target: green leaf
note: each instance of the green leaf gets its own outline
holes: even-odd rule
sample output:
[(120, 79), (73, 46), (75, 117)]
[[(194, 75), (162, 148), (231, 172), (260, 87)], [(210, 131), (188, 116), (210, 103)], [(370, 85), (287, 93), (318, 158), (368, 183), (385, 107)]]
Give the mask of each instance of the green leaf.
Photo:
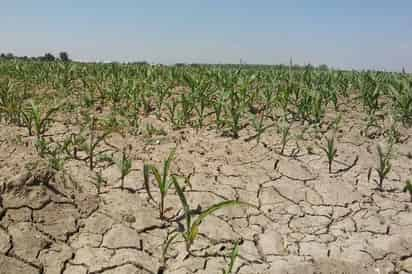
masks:
[(164, 186), (164, 189), (166, 193), (172, 184), (173, 186), (173, 183), (172, 179), (168, 180), (167, 180)]
[(199, 228), (200, 225), (204, 219), (216, 211), (220, 209), (232, 206), (236, 206), (241, 205), (250, 206), (254, 207), (254, 206), (248, 203), (243, 202), (236, 200), (227, 200), (213, 205), (200, 214), (197, 218), (193, 223), (190, 229), (190, 234), (197, 235)]
[(177, 193), (181, 202), (185, 213), (186, 223), (187, 226), (186, 229), (189, 230), (191, 226), (191, 221), (190, 208), (186, 198), (175, 176), (172, 176), (172, 181), (175, 187)]
[(197, 225), (194, 225), (194, 223), (188, 232), (188, 235), (189, 243), (192, 244), (196, 238), (198, 234), (199, 230), (199, 225), (201, 224)]
[(166, 261), (167, 251), (169, 247), (172, 243), (179, 235), (177, 232), (176, 234), (175, 234), (171, 237), (168, 239), (167, 240), (163, 248), (162, 253), (162, 257), (164, 263)]
[(163, 174), (163, 184), (167, 184), (166, 183), (168, 172), (170, 168), (171, 162), (173, 161), (175, 154), (175, 149), (172, 149), (172, 150), (169, 155), (167, 159), (164, 163)]
[(46, 122), (50, 120), (50, 117), (52, 114), (60, 109), (62, 105), (57, 105), (59, 106), (56, 106), (48, 110), (43, 118), (41, 122), (41, 126), (43, 127), (43, 126)]
[(149, 165), (149, 169), (151, 173), (155, 176), (155, 179), (157, 183), (160, 190), (161, 192), (163, 187), (162, 184), (162, 178), (158, 170), (155, 166), (151, 165)]
[(234, 247), (230, 255), (230, 262), (228, 268), (228, 270), (224, 273), (227, 274), (232, 274), (235, 261), (239, 254), (239, 244), (240, 243), (236, 242)]

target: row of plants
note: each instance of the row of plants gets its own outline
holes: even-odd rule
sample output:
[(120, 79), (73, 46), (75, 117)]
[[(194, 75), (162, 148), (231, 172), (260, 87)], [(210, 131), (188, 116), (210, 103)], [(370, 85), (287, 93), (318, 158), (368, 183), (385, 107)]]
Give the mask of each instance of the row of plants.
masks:
[[(262, 136), (267, 129), (275, 127), (280, 137), (279, 146), (274, 150), (281, 155), (288, 156), (287, 145), (293, 140), (292, 124), (297, 123), (319, 130), (327, 122), (329, 134), (324, 134), (319, 147), (326, 157), (329, 174), (340, 172), (334, 165), (339, 153), (339, 145), (336, 137), (341, 119), (345, 112), (354, 110), (363, 112), (367, 131), (370, 127), (382, 128), (387, 115), (393, 117), (392, 127), (383, 132), (387, 137), (387, 146), (377, 146), (377, 164), (369, 169), (368, 180), (375, 181), (378, 191), (385, 191), (384, 183), (391, 171), (395, 144), (400, 142), (398, 126), (409, 127), (412, 123), (412, 75), (396, 73), (317, 70), (311, 68), (300, 70), (285, 67), (274, 69), (252, 69), (212, 67), (173, 67), (142, 65), (59, 63), (44, 63), (24, 61), (1, 61), (0, 66), (0, 122), (17, 126), (25, 129), (39, 155), (48, 161), (51, 169), (62, 170), (66, 161), (71, 160), (82, 161), (96, 174), (95, 181), (99, 191), (105, 180), (102, 175), (102, 163), (115, 164), (120, 172), (120, 188), (125, 189), (125, 180), (132, 171), (132, 160), (129, 146), (116, 150), (107, 148), (106, 139), (113, 134), (142, 134), (144, 138), (168, 133), (150, 124), (143, 125), (142, 118), (151, 115), (159, 120), (168, 122), (173, 129), (192, 127), (200, 130), (206, 128), (233, 138), (240, 138), (244, 128), (254, 129), (255, 134), (245, 140), (255, 139), (257, 144), (262, 142)], [(189, 177), (182, 178), (170, 172), (170, 166), (174, 158), (174, 151), (164, 162), (161, 171), (154, 165), (146, 163), (143, 169), (144, 187), (150, 201), (159, 209), (159, 218), (164, 222), (173, 222), (177, 219), (166, 218), (166, 197), (172, 188), (180, 200), (183, 213), (180, 219), (185, 221), (169, 234), (163, 249), (163, 264), (166, 268), (168, 248), (183, 238), (188, 254), (192, 254), (192, 246), (198, 236), (201, 224), (208, 216), (221, 209), (233, 206), (255, 206), (236, 200), (222, 201), (204, 209), (193, 209), (186, 198), (187, 190), (191, 187)], [(57, 139), (47, 134), (55, 121), (68, 126), (72, 131)], [(232, 273), (234, 261), (238, 255), (238, 243), (234, 243), (228, 268), (225, 273)], [(412, 181), (406, 181), (403, 190), (409, 193), (412, 201)], [(336, 120), (329, 122), (326, 113), (334, 113)], [(154, 194), (153, 185), (159, 194), (159, 198)]]
[(300, 121), (315, 125), (323, 121), (326, 111), (331, 108), (338, 112), (343, 105), (350, 103), (363, 106), (365, 116), (372, 121), (384, 110), (390, 112), (396, 120), (406, 126), (412, 125), (412, 80), (411, 75), (379, 72), (331, 71), (315, 70), (311, 68), (304, 70), (280, 69), (276, 70), (257, 70), (227, 69), (208, 67), (171, 67), (138, 65), (17, 62), (0, 62), (0, 105), (4, 119), (18, 123), (18, 111), (22, 111), (28, 98), (44, 99), (38, 90), (47, 90), (56, 100), (69, 98), (64, 110), (69, 112), (80, 109), (96, 109), (107, 108), (111, 111), (126, 118), (131, 125), (138, 126), (139, 115), (155, 114), (159, 119), (167, 120), (176, 128), (188, 126), (198, 128), (213, 127), (236, 137), (247, 122), (257, 121), (261, 124), (267, 121), (285, 117), (289, 120)]

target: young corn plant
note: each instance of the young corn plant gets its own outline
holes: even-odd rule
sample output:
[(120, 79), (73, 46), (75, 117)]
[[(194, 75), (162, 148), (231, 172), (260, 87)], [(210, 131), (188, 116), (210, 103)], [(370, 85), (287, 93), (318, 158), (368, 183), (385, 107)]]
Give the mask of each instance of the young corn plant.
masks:
[(239, 94), (233, 89), (231, 89), (229, 95), (229, 102), (226, 106), (226, 112), (229, 117), (229, 119), (228, 123), (230, 127), (230, 130), (232, 137), (236, 139), (239, 138), (239, 133), (241, 129), (241, 119), (243, 115), (243, 110), (244, 106), (241, 98)]
[(379, 123), (378, 119), (376, 115), (368, 115), (366, 118), (366, 123), (364, 131), (363, 131), (365, 136), (372, 139), (376, 137), (376, 131), (380, 132), (382, 129), (381, 125)]
[(197, 115), (197, 127), (202, 128), (204, 123), (206, 107), (208, 106), (208, 104), (210, 93), (210, 83), (205, 76), (198, 77), (194, 77), (188, 74), (183, 77), (186, 82), (190, 88), (193, 99), (193, 107)]
[(55, 143), (54, 144), (52, 139), (48, 140), (47, 139), (42, 137), (36, 141), (34, 145), (40, 157), (41, 157), (47, 160), (48, 162), (49, 167), (54, 170), (58, 171), (63, 169), (65, 161), (69, 158), (65, 153), (64, 148), (62, 144)]
[(332, 165), (334, 160), (337, 155), (337, 149), (335, 143), (335, 136), (333, 135), (329, 137), (326, 136), (325, 138), (327, 143), (326, 147), (321, 147), (321, 148), (325, 153), (327, 157), (328, 161), (328, 169), (329, 173), (332, 173)]
[(169, 248), (172, 244), (177, 238), (180, 234), (175, 231), (167, 235), (167, 237), (163, 245), (162, 250), (161, 261), (161, 265), (159, 268), (157, 273), (160, 274), (161, 274), (165, 273), (167, 266), (167, 262), (168, 258), (167, 257), (167, 253)]
[(177, 114), (178, 101), (174, 99), (171, 99), (170, 102), (166, 102), (166, 107), (168, 111), (167, 114), (170, 121), (171, 122), (174, 129), (179, 129), (177, 128), (181, 127), (180, 119), (178, 119)]
[(216, 128), (218, 130), (222, 127), (224, 123), (222, 117), (222, 111), (224, 104), (223, 100), (221, 99), (213, 104), (214, 112), (215, 116)]
[(36, 140), (34, 144), (34, 146), (36, 150), (40, 157), (45, 157), (49, 149), (49, 147), (48, 149), (49, 144), (46, 140), (46, 138), (42, 138)]
[(147, 91), (144, 91), (140, 93), (140, 100), (143, 107), (143, 112), (146, 116), (147, 115), (153, 110), (153, 108), (151, 104), (150, 95)]
[(172, 176), (172, 181), (181, 202), (183, 208), (186, 225), (181, 232), (186, 244), (186, 250), (188, 254), (191, 254), (191, 248), (199, 233), (200, 226), (203, 221), (209, 216), (215, 212), (219, 210), (227, 207), (243, 205), (248, 206), (253, 206), (253, 205), (243, 202), (236, 200), (228, 200), (214, 204), (202, 212), (197, 218), (193, 220), (192, 217), (193, 211), (191, 210), (186, 198), (186, 197), (175, 176)]
[(167, 134), (167, 132), (162, 128), (158, 128), (153, 125), (154, 124), (148, 123), (147, 123), (144, 128), (144, 133), (143, 131), (144, 136), (148, 138), (152, 138), (154, 136), (166, 136)]
[(158, 81), (153, 84), (153, 88), (155, 92), (156, 96), (155, 98), (156, 110), (156, 115), (160, 120), (161, 116), (162, 108), (166, 99), (171, 95), (170, 90), (172, 87), (167, 85), (163, 82), (162, 81)]
[[(389, 144), (388, 149), (384, 150), (381, 145), (377, 145), (378, 159), (378, 165), (375, 169), (378, 175), (378, 180), (374, 180), (378, 187), (378, 191), (383, 191), (383, 183), (392, 168), (392, 166), (390, 162), (392, 157), (392, 148), (393, 150), (392, 144)], [(368, 181), (370, 180), (372, 169), (370, 169), (368, 175)]]
[(54, 146), (48, 146), (46, 154), (47, 154), (48, 158), (49, 167), (53, 169), (54, 170), (59, 171), (63, 169), (64, 167), (65, 161), (67, 160), (67, 156), (64, 156), (64, 152), (62, 146), (58, 144)]
[(22, 118), (21, 115), (23, 107), (23, 102), (24, 98), (17, 88), (17, 83), (6, 78), (6, 81), (0, 82), (0, 121), (4, 120), (9, 123), (12, 123), (20, 126)]
[(394, 111), (396, 115), (398, 120), (402, 122), (404, 126), (408, 126), (408, 127), (412, 125), (412, 85), (408, 88), (400, 88), (398, 92), (397, 92), (392, 96), (393, 104)]
[(263, 93), (265, 104), (265, 106), (267, 109), (271, 109), (273, 104), (275, 94), (274, 91), (274, 87), (272, 86), (267, 86), (263, 88)]
[(278, 133), (280, 133), (281, 137), (281, 149), (279, 153), (282, 155), (284, 155), (284, 151), (286, 146), (290, 139), (290, 131), (291, 127), (289, 123), (284, 119), (280, 122), (280, 124), (278, 128)]
[(363, 103), (363, 104), (367, 111), (369, 115), (373, 115), (379, 108), (379, 99), (381, 95), (381, 89), (380, 84), (377, 79), (375, 79), (372, 75), (368, 74), (367, 74), (363, 83), (363, 85), (361, 91), (361, 96)]
[(322, 96), (318, 94), (314, 94), (316, 95), (312, 95), (311, 104), (310, 115), (311, 113), (311, 123), (320, 123), (325, 113), (325, 107), (324, 105), (325, 103)]
[(184, 125), (189, 123), (192, 117), (192, 115), (194, 107), (194, 103), (190, 95), (181, 94), (180, 102), (181, 108), (180, 119), (182, 124)]
[(144, 180), (144, 186), (148, 195), (151, 200), (155, 202), (155, 201), (151, 193), (149, 180), (151, 173), (154, 177), (158, 188), (160, 192), (160, 201), (158, 202), (160, 217), (161, 220), (166, 219), (164, 213), (165, 215), (165, 199), (167, 195), (169, 188), (172, 186), (173, 182), (172, 178), (169, 175), (170, 166), (175, 156), (175, 150), (172, 150), (169, 155), (167, 159), (163, 162), (163, 173), (161, 174), (159, 170), (155, 166), (148, 164), (144, 164), (143, 172)]
[(121, 174), (120, 177), (121, 184), (120, 188), (123, 189), (124, 187), (124, 182), (126, 177), (132, 170), (132, 161), (128, 156), (126, 150), (126, 148), (125, 147), (122, 151), (122, 155), (120, 160), (115, 160), (115, 163), (118, 168), (119, 169)]
[(131, 88), (127, 90), (127, 96), (129, 103), (129, 112), (128, 116), (129, 120), (129, 124), (133, 127), (133, 131), (135, 135), (138, 132), (139, 128), (139, 119), (140, 109), (142, 105), (142, 103), (140, 100), (140, 91), (137, 87), (135, 83), (131, 84)]
[(260, 142), (261, 136), (265, 130), (265, 127), (263, 123), (264, 117), (264, 113), (259, 114), (261, 115), (255, 114), (253, 116), (252, 123), (254, 128), (256, 132), (256, 141), (258, 145)]
[(402, 140), (401, 132), (400, 132), (398, 123), (391, 117), (390, 118), (391, 124), (390, 128), (384, 131), (384, 133), (387, 137), (388, 138), (388, 142), (392, 144), (397, 144), (401, 142)]
[(302, 122), (307, 121), (311, 121), (311, 113), (313, 100), (312, 95), (310, 90), (306, 89), (296, 89), (295, 93), (293, 94), (300, 94), (295, 96), (296, 97), (295, 101), (296, 103), (297, 111), (296, 118), (302, 120)]
[[(52, 120), (51, 116), (60, 109), (60, 106), (53, 107), (48, 110), (43, 114), (39, 106), (32, 102), (28, 111), (22, 111), (22, 118), (30, 136), (36, 135), (38, 141), (42, 138), (42, 136), (47, 130), (49, 124)], [(34, 133), (32, 132), (34, 128)]]
[(69, 136), (65, 137), (61, 146), (63, 151), (67, 156), (70, 159), (83, 160), (79, 157), (78, 153), (81, 149), (81, 148), (86, 142), (86, 138), (80, 134), (71, 133)]
[(79, 147), (79, 149), (85, 152), (86, 151), (89, 168), (91, 170), (93, 170), (96, 164), (96, 162), (98, 158), (99, 157), (95, 157), (101, 154), (97, 153), (96, 154), (96, 149), (99, 144), (105, 140), (105, 138), (109, 136), (112, 132), (111, 130), (105, 130), (103, 133), (99, 134), (97, 133), (96, 126), (97, 121), (95, 117), (91, 115), (89, 123), (89, 140), (87, 143), (86, 138), (77, 138), (77, 140), (82, 143), (76, 144), (75, 145), (76, 148)]

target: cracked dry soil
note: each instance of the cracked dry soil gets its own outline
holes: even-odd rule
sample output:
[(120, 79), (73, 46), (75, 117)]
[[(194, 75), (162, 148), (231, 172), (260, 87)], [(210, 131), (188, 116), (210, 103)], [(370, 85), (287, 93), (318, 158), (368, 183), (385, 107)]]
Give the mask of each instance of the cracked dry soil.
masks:
[[(220, 273), (229, 264), (229, 256), (235, 241), (240, 241), (240, 252), (235, 264), (235, 273), (348, 273), (412, 273), (412, 204), (407, 193), (402, 192), (403, 182), (411, 176), (412, 160), (407, 156), (412, 150), (412, 142), (406, 137), (403, 143), (397, 145), (398, 155), (392, 162), (393, 168), (384, 184), (386, 191), (376, 191), (375, 172), (368, 181), (368, 169), (376, 165), (375, 147), (382, 139), (369, 139), (356, 134), (354, 129), (342, 129), (337, 137), (338, 155), (334, 163), (333, 172), (329, 175), (326, 157), (309, 135), (298, 142), (288, 142), (285, 157), (275, 153), (280, 140), (275, 131), (265, 132), (261, 144), (223, 137), (207, 130), (196, 132), (192, 130), (170, 131), (168, 136), (152, 144), (130, 137), (111, 136), (107, 142), (118, 147), (129, 143), (132, 147), (133, 171), (126, 177), (125, 189), (119, 189), (119, 172), (115, 166), (101, 166), (102, 174), (107, 183), (98, 191), (94, 182), (94, 175), (85, 164), (72, 160), (66, 163), (64, 171), (51, 171), (36, 154), (29, 137), (24, 137), (23, 130), (1, 124), (0, 162), (0, 274), (61, 273), (65, 274), (106, 273), (160, 273), (162, 248), (169, 233), (177, 227), (176, 216), (182, 216), (181, 206), (175, 191), (171, 190), (166, 199), (167, 214), (171, 221), (160, 221), (158, 208), (150, 201), (143, 187), (143, 162), (150, 162), (160, 166), (172, 148), (177, 146), (176, 157), (171, 169), (178, 175), (191, 175), (192, 188), (185, 189), (191, 206), (205, 208), (224, 199), (239, 199), (256, 205), (258, 209), (241, 207), (228, 208), (218, 211), (200, 226), (200, 235), (193, 247), (193, 254), (187, 256), (183, 240), (179, 240), (171, 246), (167, 254), (167, 267), (164, 273)], [(19, 143), (14, 140), (19, 133), (24, 140)], [(310, 154), (305, 150), (307, 146), (314, 146)], [(412, 132), (403, 132), (408, 137)]]

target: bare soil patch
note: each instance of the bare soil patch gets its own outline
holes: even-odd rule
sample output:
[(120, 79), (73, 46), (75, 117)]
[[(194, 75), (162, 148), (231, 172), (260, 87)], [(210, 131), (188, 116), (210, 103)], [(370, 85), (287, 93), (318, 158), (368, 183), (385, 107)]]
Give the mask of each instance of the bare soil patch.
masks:
[[(409, 139), (399, 146), (400, 155), (392, 160), (392, 169), (384, 185), (385, 191), (376, 191), (375, 172), (368, 181), (368, 169), (376, 164), (375, 146), (383, 140), (357, 136), (356, 127), (342, 129), (337, 140), (338, 153), (333, 166), (333, 172), (329, 174), (326, 155), (309, 135), (298, 142), (288, 142), (284, 157), (275, 151), (279, 148), (279, 137), (275, 130), (265, 132), (260, 143), (224, 137), (210, 130), (167, 130), (167, 136), (153, 136), (152, 142), (129, 135), (108, 137), (108, 144), (114, 147), (131, 146), (132, 172), (125, 178), (124, 189), (120, 189), (120, 171), (113, 165), (100, 166), (105, 183), (98, 189), (95, 183), (95, 173), (76, 160), (68, 161), (62, 171), (53, 171), (35, 152), (30, 138), (19, 128), (2, 124), (0, 132), (0, 191), (0, 273), (159, 273), (162, 265), (162, 249), (169, 233), (178, 227), (178, 220), (183, 213), (177, 194), (172, 188), (166, 200), (168, 222), (160, 220), (157, 206), (150, 200), (143, 186), (143, 163), (151, 162), (160, 168), (172, 148), (176, 147), (176, 157), (171, 166), (173, 173), (186, 176), (190, 174), (191, 188), (186, 189), (189, 205), (204, 208), (226, 199), (238, 199), (256, 205), (259, 209), (239, 207), (223, 209), (204, 221), (189, 257), (185, 250), (183, 239), (176, 241), (167, 252), (166, 273), (219, 273), (229, 264), (229, 256), (235, 242), (239, 242), (239, 256), (235, 263), (235, 273), (406, 273), (411, 270), (412, 242), (412, 214), (410, 196), (402, 191), (403, 183), (411, 174), (412, 160), (406, 156), (412, 145)], [(51, 135), (60, 128), (57, 123), (50, 131)], [(410, 136), (411, 130), (403, 135)]]

